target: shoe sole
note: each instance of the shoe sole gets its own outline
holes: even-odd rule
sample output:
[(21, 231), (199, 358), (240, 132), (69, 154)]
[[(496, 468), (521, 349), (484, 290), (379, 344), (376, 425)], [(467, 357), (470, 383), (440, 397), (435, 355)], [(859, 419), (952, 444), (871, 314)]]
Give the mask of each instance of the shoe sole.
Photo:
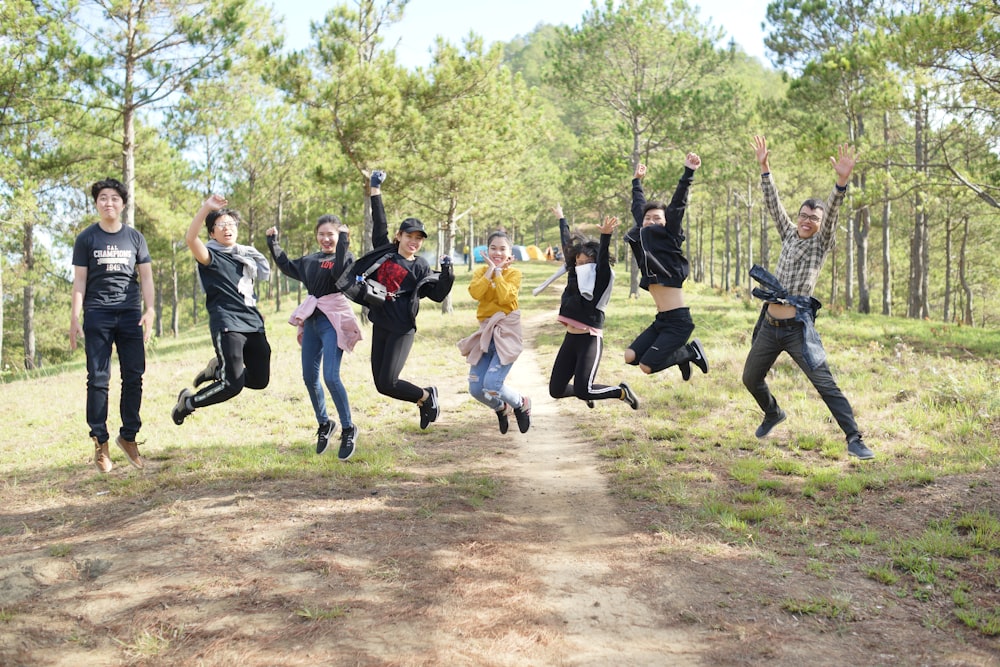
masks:
[(705, 374), (709, 373), (709, 368), (707, 358), (704, 353), (704, 350), (699, 340), (695, 339), (692, 344), (696, 351), (697, 359), (690, 362), (696, 365)]
[(326, 452), (329, 448), (329, 439), (331, 435), (335, 432), (337, 426), (332, 423), (328, 421), (327, 423), (330, 427), (326, 435), (327, 441), (321, 450), (317, 443), (316, 454), (321, 455)]
[[(177, 409), (176, 403), (172, 413), (172, 418), (176, 426), (182, 425), (187, 416), (192, 413), (187, 413), (185, 414), (181, 413), (179, 419), (178, 418), (179, 411)], [(192, 395), (190, 391), (186, 389), (182, 389), (178, 396), (177, 403), (181, 403), (182, 398), (185, 400)], [(182, 412), (184, 408), (182, 408)]]
[(126, 457), (131, 465), (135, 468), (140, 470), (144, 468), (144, 464), (140, 457), (139, 461), (134, 460), (126, 449), (122, 444), (121, 435), (116, 438), (116, 443), (119, 448), (125, 453)]
[(787, 419), (787, 415), (782, 415), (782, 417), (775, 422), (764, 432), (760, 434), (755, 433), (755, 436), (759, 439), (763, 439), (767, 437), (773, 430), (777, 426)]

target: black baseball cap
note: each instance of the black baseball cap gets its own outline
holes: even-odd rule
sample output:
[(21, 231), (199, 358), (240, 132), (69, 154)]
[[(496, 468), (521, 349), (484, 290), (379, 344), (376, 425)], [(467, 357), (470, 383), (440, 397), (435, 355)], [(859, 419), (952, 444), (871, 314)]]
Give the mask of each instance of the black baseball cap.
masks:
[(410, 217), (412, 218), (407, 218), (400, 224), (398, 232), (401, 233), (407, 233), (418, 232), (426, 238), (428, 235), (425, 230), (423, 223), (418, 219)]

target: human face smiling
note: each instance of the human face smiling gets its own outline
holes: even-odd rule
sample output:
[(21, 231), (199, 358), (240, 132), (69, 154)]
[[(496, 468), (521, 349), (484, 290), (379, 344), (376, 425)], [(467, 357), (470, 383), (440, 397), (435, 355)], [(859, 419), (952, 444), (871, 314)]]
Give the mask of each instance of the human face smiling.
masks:
[(317, 239), (320, 245), (321, 251), (325, 254), (331, 254), (335, 253), (337, 245), (339, 231), (333, 223), (324, 223), (317, 228), (316, 233)]
[(396, 234), (399, 245), (398, 252), (407, 259), (411, 259), (420, 251), (425, 237), (421, 232), (400, 232)]
[(229, 247), (235, 245), (237, 240), (238, 226), (238, 222), (228, 215), (224, 215), (216, 219), (210, 237), (211, 238), (224, 246)]
[(798, 213), (797, 228), (798, 236), (803, 239), (809, 239), (818, 232), (820, 224), (823, 218), (824, 212), (822, 209), (814, 209), (807, 206), (803, 206)]
[(497, 236), (492, 239), (488, 248), (488, 255), (492, 263), (496, 266), (502, 266), (507, 259), (511, 257), (512, 253), (512, 249), (507, 238)]
[(653, 225), (665, 226), (666, 222), (664, 211), (659, 208), (652, 208), (644, 214), (642, 225), (643, 227)]
[(98, 194), (95, 203), (101, 220), (107, 223), (112, 223), (118, 221), (124, 208), (124, 202), (120, 194), (112, 188), (103, 188)]

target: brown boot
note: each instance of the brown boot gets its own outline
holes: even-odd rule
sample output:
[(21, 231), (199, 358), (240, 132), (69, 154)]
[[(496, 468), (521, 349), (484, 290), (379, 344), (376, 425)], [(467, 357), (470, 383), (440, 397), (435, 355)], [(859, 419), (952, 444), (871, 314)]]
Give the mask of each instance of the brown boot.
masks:
[(138, 469), (143, 469), (144, 464), (140, 456), (137, 444), (134, 440), (126, 440), (120, 435), (116, 437), (116, 442), (119, 447), (126, 455), (132, 466)]
[(109, 454), (109, 442), (99, 443), (96, 437), (92, 437), (95, 444), (95, 452), (94, 459), (96, 467), (103, 473), (107, 473), (112, 470), (113, 464)]

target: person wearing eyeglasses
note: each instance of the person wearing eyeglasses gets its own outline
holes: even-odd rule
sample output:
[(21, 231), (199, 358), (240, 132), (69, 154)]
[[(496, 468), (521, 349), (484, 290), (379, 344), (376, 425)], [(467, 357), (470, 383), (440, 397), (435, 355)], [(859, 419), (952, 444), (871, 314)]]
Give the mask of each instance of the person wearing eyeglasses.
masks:
[(768, 387), (765, 377), (782, 351), (787, 352), (812, 382), (846, 436), (848, 454), (861, 460), (874, 459), (874, 453), (865, 445), (850, 404), (833, 377), (826, 360), (826, 354), (814, 325), (816, 311), (822, 306), (812, 295), (824, 260), (834, 244), (837, 219), (856, 160), (853, 147), (847, 144), (839, 145), (837, 157), (830, 157), (837, 179), (828, 201), (809, 198), (801, 205), (795, 219), (791, 218), (782, 205), (771, 174), (766, 137), (757, 134), (753, 139), (754, 152), (761, 171), (761, 185), (765, 207), (774, 221), (783, 243), (774, 276), (756, 265), (750, 275), (763, 285), (753, 293), (765, 301), (753, 335), (753, 341), (743, 369), (743, 382), (765, 414), (755, 434), (757, 438), (764, 438), (787, 417)]
[[(269, 385), (271, 349), (266, 337), (263, 317), (256, 307), (257, 297), (254, 284), (269, 279), (270, 266), (266, 257), (252, 246), (237, 244), (240, 215), (236, 210), (227, 207), (228, 201), (219, 194), (212, 194), (205, 201), (194, 217), (185, 235), (185, 240), (198, 264), (198, 275), (205, 293), (210, 330), (216, 356), (195, 378), (195, 386), (207, 382), (212, 382), (195, 393), (187, 388), (182, 389), (172, 412), (172, 419), (178, 426), (197, 409), (229, 400), (246, 388), (261, 390)], [(206, 244), (198, 237), (203, 223), (211, 240)]]

